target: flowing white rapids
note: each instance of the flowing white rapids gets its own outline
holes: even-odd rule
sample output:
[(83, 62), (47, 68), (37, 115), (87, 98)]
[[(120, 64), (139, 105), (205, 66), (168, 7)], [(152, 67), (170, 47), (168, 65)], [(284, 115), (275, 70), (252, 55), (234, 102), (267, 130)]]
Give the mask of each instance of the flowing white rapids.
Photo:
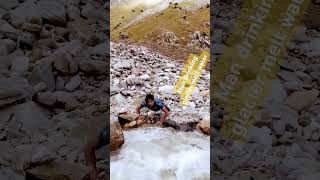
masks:
[(196, 132), (173, 132), (172, 130), (165, 128), (160, 128), (151, 127), (147, 128), (141, 128), (128, 131), (124, 131), (125, 141), (119, 152), (110, 156), (110, 171), (112, 180), (210, 180), (210, 139), (209, 137)]

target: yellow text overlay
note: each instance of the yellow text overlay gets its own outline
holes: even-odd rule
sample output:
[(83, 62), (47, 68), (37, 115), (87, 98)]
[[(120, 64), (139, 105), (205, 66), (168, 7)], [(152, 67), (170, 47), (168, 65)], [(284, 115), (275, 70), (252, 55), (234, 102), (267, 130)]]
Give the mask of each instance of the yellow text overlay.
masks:
[(210, 53), (206, 51), (204, 51), (200, 54), (199, 58), (193, 54), (189, 55), (188, 59), (186, 64), (181, 72), (180, 76), (175, 86), (175, 93), (179, 94), (180, 96), (180, 103), (182, 106), (186, 106), (190, 99), (203, 72), (203, 71), (207, 64), (210, 58)]

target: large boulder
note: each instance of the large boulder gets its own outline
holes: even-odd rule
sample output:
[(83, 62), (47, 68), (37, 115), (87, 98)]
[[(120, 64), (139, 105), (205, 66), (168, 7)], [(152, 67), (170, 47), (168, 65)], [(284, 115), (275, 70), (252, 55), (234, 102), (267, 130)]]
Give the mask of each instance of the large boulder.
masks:
[(295, 110), (300, 111), (304, 109), (308, 108), (316, 101), (318, 94), (319, 96), (319, 91), (315, 89), (311, 90), (297, 91), (291, 94), (286, 100), (285, 104)]
[(197, 125), (196, 128), (198, 129), (205, 134), (210, 135), (210, 120), (206, 119), (203, 119), (205, 120), (201, 120)]
[(110, 147), (111, 151), (114, 151), (120, 148), (124, 143), (124, 136), (120, 123), (117, 121), (111, 121), (110, 124)]
[(21, 4), (16, 8), (15, 9), (10, 11), (10, 15), (12, 24), (16, 27), (23, 27), (21, 26), (25, 23), (33, 23), (42, 24), (41, 13), (39, 10), (38, 6), (36, 5), (34, 1), (25, 1), (25, 2)]
[(27, 170), (26, 175), (26, 179), (47, 179), (72, 180), (79, 180), (84, 179), (87, 174), (89, 174), (89, 170), (86, 166), (63, 161), (59, 160), (55, 160), (57, 161), (52, 161), (41, 165), (31, 169)]
[(60, 3), (55, 1), (47, 0), (40, 0), (37, 4), (42, 18), (49, 22), (51, 24), (58, 25), (56, 26), (61, 26), (65, 25), (67, 16), (66, 10), (63, 4)]
[(4, 109), (0, 111), (0, 124), (6, 124), (8, 129), (9, 130), (13, 132), (13, 131), (19, 133), (23, 133), (25, 137), (29, 136), (30, 135), (31, 136), (40, 132), (41, 131), (48, 131), (51, 127), (52, 129), (53, 122), (48, 119), (49, 115), (50, 115), (48, 111), (35, 103), (32, 101), (28, 101), (28, 102), (7, 108)]
[(55, 89), (55, 78), (52, 70), (52, 66), (50, 61), (44, 61), (40, 63), (33, 69), (33, 70), (30, 77), (30, 81), (33, 86), (34, 86), (41, 82), (44, 82), (49, 90), (52, 91), (56, 90)]
[(102, 61), (88, 60), (81, 60), (79, 64), (79, 67), (82, 72), (93, 74), (105, 74), (107, 71), (108, 66), (107, 62)]
[(34, 94), (33, 88), (30, 85), (26, 79), (19, 77), (13, 76), (15, 77), (5, 78), (0, 78), (0, 107), (1, 107), (14, 103), (18, 101), (24, 100), (31, 99)]

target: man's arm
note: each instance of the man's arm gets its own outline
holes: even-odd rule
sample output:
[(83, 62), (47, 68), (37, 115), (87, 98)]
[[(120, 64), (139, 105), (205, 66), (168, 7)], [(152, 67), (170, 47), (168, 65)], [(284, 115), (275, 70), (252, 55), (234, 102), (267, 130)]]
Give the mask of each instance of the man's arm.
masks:
[(169, 115), (169, 112), (166, 107), (163, 107), (162, 110), (164, 113), (164, 114), (160, 121), (162, 123), (164, 123), (166, 119)]

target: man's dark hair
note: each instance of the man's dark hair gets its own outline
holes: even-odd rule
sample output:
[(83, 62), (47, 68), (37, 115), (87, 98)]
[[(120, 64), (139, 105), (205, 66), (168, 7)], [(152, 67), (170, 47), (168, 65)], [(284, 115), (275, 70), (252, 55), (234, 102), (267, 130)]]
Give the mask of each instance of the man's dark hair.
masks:
[(153, 101), (154, 101), (154, 96), (151, 94), (147, 94), (145, 99), (146, 103), (149, 99)]

